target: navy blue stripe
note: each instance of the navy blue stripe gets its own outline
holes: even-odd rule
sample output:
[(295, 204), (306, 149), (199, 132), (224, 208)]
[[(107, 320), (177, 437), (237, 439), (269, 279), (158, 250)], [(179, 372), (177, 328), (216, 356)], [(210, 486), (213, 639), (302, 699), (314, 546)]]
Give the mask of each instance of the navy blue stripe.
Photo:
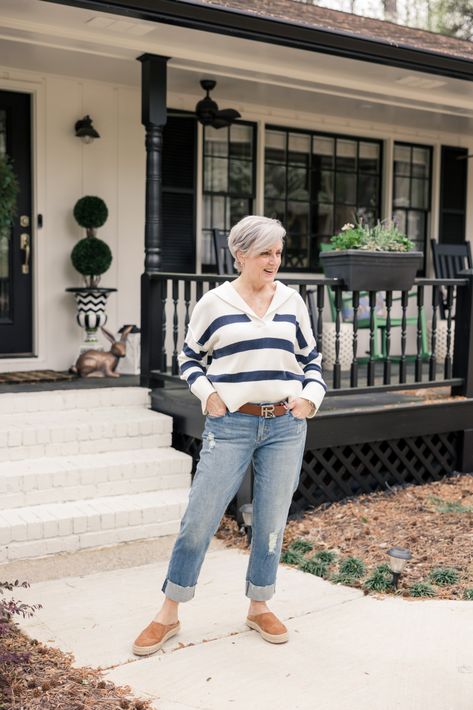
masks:
[(326, 392), (328, 388), (327, 388), (326, 384), (322, 380), (310, 379), (305, 379), (303, 383), (303, 387), (304, 387), (309, 384), (314, 383), (320, 384)]
[(305, 377), (291, 372), (278, 370), (274, 371), (270, 370), (266, 371), (258, 370), (231, 374), (213, 375), (208, 374), (208, 379), (212, 382), (227, 382), (232, 383), (256, 381), (271, 380), (295, 380), (303, 382)]
[(202, 360), (205, 355), (206, 355), (206, 351), (201, 351), (197, 353), (190, 348), (187, 344), (188, 343), (184, 343), (183, 350), (182, 350), (184, 354), (188, 357), (192, 358), (195, 360)]
[(180, 368), (180, 374), (184, 374), (188, 369), (193, 368), (198, 368), (203, 372), (205, 372), (204, 368), (199, 364), (193, 361), (189, 362), (187, 362), (181, 365)]
[(273, 321), (288, 322), (292, 323), (294, 325), (298, 324), (297, 323), (296, 316), (292, 314), (276, 314), (273, 319)]
[(234, 315), (221, 316), (215, 319), (209, 326), (206, 330), (197, 341), (199, 345), (203, 346), (213, 334), (220, 328), (226, 325), (234, 323), (243, 322), (251, 322), (251, 319), (245, 314), (238, 314)]
[(306, 356), (296, 354), (296, 358), (299, 363), (306, 364), (308, 363), (319, 356), (319, 354), (316, 348), (315, 348)]
[(321, 367), (319, 365), (315, 364), (309, 364), (303, 368), (304, 372), (306, 373), (310, 371), (316, 371), (321, 373), (322, 371)]
[(215, 349), (213, 352), (213, 358), (217, 359), (223, 357), (234, 354), (251, 350), (270, 349), (283, 350), (292, 353), (294, 352), (294, 346), (290, 341), (278, 338), (260, 338), (246, 341), (237, 342), (221, 348)]
[(196, 372), (190, 374), (187, 380), (187, 385), (188, 383), (189, 387), (200, 377), (204, 376), (204, 373), (202, 372)]
[(298, 323), (297, 322), (296, 336), (300, 349), (304, 349), (304, 348), (308, 347), (308, 343), (306, 341)]

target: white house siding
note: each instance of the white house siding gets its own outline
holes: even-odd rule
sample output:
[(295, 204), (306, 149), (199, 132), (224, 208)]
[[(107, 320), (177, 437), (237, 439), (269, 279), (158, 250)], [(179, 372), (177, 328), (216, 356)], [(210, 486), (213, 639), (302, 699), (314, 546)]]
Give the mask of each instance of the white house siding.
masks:
[[(86, 80), (75, 77), (37, 74), (33, 72), (15, 72), (10, 69), (6, 80), (0, 73), (0, 90), (33, 91), (33, 159), (34, 167), (33, 190), (36, 201), (35, 212), (43, 215), (44, 226), (33, 235), (36, 248), (35, 277), (35, 338), (37, 358), (13, 359), (0, 359), (0, 371), (45, 367), (59, 369), (67, 368), (75, 359), (84, 333), (75, 322), (75, 304), (73, 295), (64, 292), (66, 287), (82, 285), (81, 278), (70, 263), (70, 253), (77, 240), (86, 235), (73, 219), (72, 210), (76, 200), (86, 194), (97, 195), (104, 199), (109, 209), (109, 219), (97, 234), (110, 245), (114, 259), (109, 270), (102, 278), (101, 285), (117, 287), (119, 292), (110, 295), (108, 309), (108, 325), (113, 331), (125, 323), (140, 323), (140, 278), (144, 255), (144, 188), (145, 166), (144, 130), (141, 124), (140, 89), (116, 84)], [(102, 138), (87, 146), (74, 136), (74, 123), (88, 112)]]

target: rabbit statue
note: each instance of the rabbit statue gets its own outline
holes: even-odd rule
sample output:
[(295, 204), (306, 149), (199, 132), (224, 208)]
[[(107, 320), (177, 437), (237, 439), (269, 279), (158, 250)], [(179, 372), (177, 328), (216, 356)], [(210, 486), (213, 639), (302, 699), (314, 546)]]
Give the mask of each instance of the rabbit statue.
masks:
[(113, 334), (101, 327), (102, 332), (112, 344), (109, 352), (104, 352), (90, 349), (84, 352), (79, 356), (74, 366), (71, 367), (69, 371), (83, 377), (120, 377), (119, 373), (115, 372), (119, 362), (119, 359), (124, 357), (126, 353), (126, 339), (133, 327), (132, 325), (125, 329), (122, 333), (119, 341), (117, 341)]

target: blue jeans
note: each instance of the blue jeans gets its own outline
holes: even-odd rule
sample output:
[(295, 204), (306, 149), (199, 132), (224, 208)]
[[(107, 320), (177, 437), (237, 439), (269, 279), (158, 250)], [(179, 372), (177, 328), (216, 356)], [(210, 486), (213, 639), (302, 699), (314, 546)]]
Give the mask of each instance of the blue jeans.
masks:
[(305, 419), (297, 419), (290, 413), (274, 418), (266, 418), (235, 412), (218, 417), (207, 416), (199, 462), (190, 492), (188, 506), (182, 520), (179, 534), (175, 544), (162, 590), (168, 598), (180, 603), (193, 598), (198, 577), (207, 549), (227, 507), (239, 489), (250, 462), (253, 461), (254, 479), (252, 541), (246, 579), (246, 596), (254, 600), (265, 601), (274, 595), (276, 575), (290, 502), (298, 484), (304, 450), (307, 426)]

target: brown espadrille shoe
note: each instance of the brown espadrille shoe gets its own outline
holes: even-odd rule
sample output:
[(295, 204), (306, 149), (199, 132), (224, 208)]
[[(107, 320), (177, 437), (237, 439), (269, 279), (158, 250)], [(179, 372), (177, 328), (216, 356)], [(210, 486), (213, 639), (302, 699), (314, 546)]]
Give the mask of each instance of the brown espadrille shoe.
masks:
[(144, 656), (151, 655), (160, 649), (166, 641), (180, 631), (180, 625), (179, 621), (173, 624), (165, 625), (158, 622), (152, 621), (141, 633), (134, 642), (132, 650), (135, 655)]
[(247, 617), (246, 622), (249, 627), (259, 632), (263, 639), (271, 643), (283, 643), (288, 641), (288, 631), (285, 625), (271, 612), (266, 612), (256, 615)]

